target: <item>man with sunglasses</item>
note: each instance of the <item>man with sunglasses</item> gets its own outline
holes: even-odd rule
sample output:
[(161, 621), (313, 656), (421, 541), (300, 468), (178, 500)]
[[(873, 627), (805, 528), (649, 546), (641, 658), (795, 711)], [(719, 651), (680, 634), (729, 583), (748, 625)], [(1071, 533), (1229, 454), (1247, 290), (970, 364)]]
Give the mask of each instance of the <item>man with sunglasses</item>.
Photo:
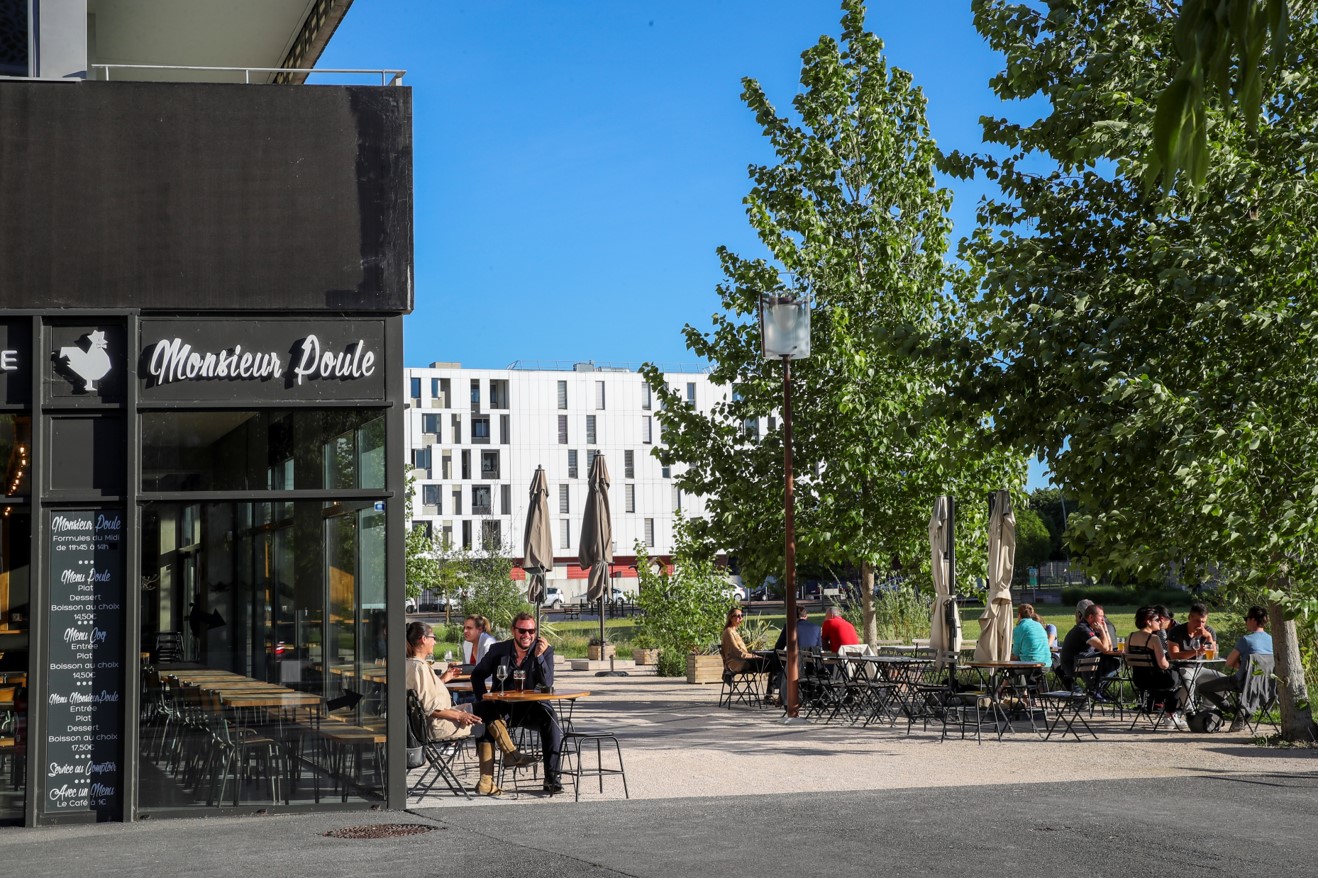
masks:
[[(511, 683), (517, 670), (524, 672), (522, 689), (548, 691), (553, 688), (554, 649), (543, 636), (539, 636), (535, 619), (530, 614), (522, 613), (513, 618), (512, 639), (493, 644), (471, 672), (472, 691), (477, 701), (481, 701), (489, 689), (488, 680), (502, 664), (507, 668), (507, 677), (495, 686)], [(552, 794), (562, 792), (559, 767), (562, 736), (561, 724), (550, 702), (532, 702), (501, 707), (510, 725), (535, 729), (540, 733), (544, 762), (544, 791)]]

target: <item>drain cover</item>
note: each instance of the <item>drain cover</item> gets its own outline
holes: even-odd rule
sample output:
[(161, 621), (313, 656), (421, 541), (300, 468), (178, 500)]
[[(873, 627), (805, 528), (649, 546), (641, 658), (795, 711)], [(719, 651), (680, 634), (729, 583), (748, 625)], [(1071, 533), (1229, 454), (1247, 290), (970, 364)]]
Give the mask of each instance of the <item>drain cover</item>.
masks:
[(324, 836), (345, 839), (376, 839), (400, 837), (420, 834), (435, 830), (435, 826), (416, 824), (370, 824), (344, 827), (326, 832)]

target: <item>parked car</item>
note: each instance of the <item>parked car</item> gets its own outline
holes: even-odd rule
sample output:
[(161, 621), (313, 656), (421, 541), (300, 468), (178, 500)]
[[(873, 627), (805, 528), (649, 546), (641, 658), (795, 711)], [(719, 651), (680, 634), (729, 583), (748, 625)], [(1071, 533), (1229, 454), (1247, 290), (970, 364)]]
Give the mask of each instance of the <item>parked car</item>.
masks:
[(554, 609), (561, 609), (566, 602), (566, 598), (561, 588), (556, 586), (547, 586), (545, 594), (544, 605)]
[(405, 599), (405, 614), (416, 614), (418, 611), (418, 606), (416, 600), (410, 597)]
[(736, 585), (730, 585), (725, 589), (725, 594), (729, 597), (738, 601), (746, 601), (748, 597), (748, 593), (744, 586)]

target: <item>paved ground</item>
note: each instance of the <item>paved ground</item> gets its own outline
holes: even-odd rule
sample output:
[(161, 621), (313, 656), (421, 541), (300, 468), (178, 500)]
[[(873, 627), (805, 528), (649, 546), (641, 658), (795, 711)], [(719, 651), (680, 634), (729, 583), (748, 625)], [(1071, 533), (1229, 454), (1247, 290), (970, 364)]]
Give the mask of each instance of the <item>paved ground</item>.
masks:
[[(579, 804), (532, 794), (500, 802), (431, 797), (407, 811), (148, 821), (140, 824), (0, 830), (0, 859), (9, 874), (236, 875), (684, 876), (733, 874), (959, 876), (1117, 876), (1162, 874), (1176, 861), (1197, 874), (1315, 874), (1312, 840), (1317, 834), (1318, 752), (1256, 749), (1243, 735), (1133, 734), (1104, 725), (1101, 742), (1044, 742), (1025, 734), (980, 744), (843, 727), (781, 726), (770, 713), (714, 708), (717, 690), (647, 677), (607, 680), (564, 671), (557, 684), (593, 690), (579, 717), (583, 725), (608, 725), (623, 734), (632, 801), (593, 792)], [(422, 835), (382, 840), (326, 839), (327, 830), (367, 823), (411, 823), (434, 828)]]

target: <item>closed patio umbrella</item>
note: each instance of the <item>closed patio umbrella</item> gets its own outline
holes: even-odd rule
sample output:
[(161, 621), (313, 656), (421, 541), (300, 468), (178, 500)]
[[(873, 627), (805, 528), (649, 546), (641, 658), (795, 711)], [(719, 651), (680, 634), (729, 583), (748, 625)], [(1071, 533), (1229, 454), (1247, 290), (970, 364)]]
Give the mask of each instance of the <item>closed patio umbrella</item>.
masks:
[(611, 515), (608, 494), (610, 479), (604, 455), (598, 453), (591, 464), (588, 477), (589, 489), (585, 504), (579, 543), (579, 564), (589, 571), (587, 601), (599, 603), (600, 609), (600, 641), (604, 641), (603, 601), (608, 588), (609, 578), (609, 565), (613, 559)]
[(981, 631), (975, 647), (975, 661), (1006, 661), (1010, 659), (1012, 635), (1012, 603), (1010, 589), (1013, 574), (1016, 539), (1016, 524), (1009, 494), (1006, 490), (999, 490), (995, 495), (989, 521), (988, 544), (988, 589), (985, 609), (980, 618)]
[(548, 487), (546, 474), (542, 466), (538, 466), (532, 479), (524, 535), (524, 547), (523, 568), (528, 576), (527, 599), (537, 607), (537, 615), (545, 597), (546, 574), (553, 571), (553, 556), (548, 503)]
[(950, 551), (951, 546), (949, 537), (952, 527), (952, 503), (949, 497), (941, 496), (936, 499), (929, 526), (933, 579), (935, 594), (931, 617), (930, 649), (934, 652), (937, 665), (941, 668), (947, 661), (948, 656), (956, 657), (961, 646), (961, 632), (959, 615), (953, 593), (953, 572)]

